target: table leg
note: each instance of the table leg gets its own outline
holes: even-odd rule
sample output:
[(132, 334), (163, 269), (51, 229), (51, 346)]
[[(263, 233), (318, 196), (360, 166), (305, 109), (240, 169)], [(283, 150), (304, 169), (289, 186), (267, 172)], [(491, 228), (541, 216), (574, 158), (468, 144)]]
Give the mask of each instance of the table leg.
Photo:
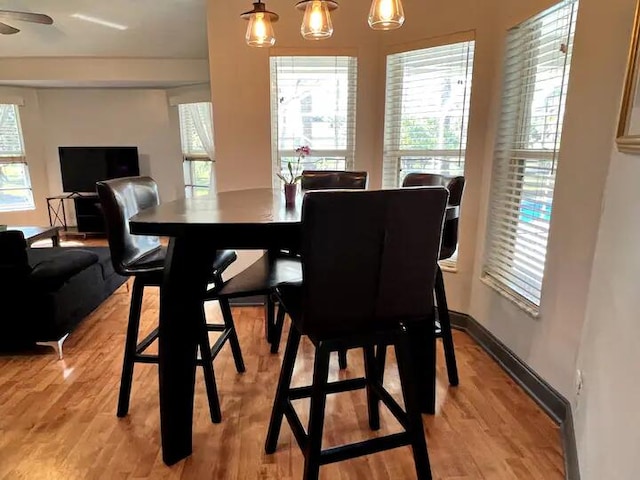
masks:
[(165, 464), (171, 465), (190, 455), (192, 451), (192, 439), (193, 405), (199, 320), (201, 319), (201, 306), (215, 252), (204, 240), (184, 237), (170, 239), (165, 266), (164, 278), (161, 290), (159, 333), (159, 379), (160, 417), (163, 457)]
[(422, 413), (435, 414), (436, 378), (436, 347), (435, 326), (433, 322), (421, 321), (406, 325), (409, 334), (411, 353), (411, 358), (416, 385), (415, 386), (418, 396), (420, 409)]

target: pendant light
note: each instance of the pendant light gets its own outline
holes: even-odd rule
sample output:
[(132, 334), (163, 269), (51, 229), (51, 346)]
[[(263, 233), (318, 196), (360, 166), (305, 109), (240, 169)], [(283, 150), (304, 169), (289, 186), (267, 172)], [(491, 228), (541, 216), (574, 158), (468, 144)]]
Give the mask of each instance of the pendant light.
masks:
[(338, 8), (337, 2), (330, 0), (302, 0), (296, 4), (296, 8), (300, 10), (304, 10), (304, 15), (301, 27), (301, 33), (304, 38), (310, 40), (318, 40), (330, 38), (333, 32), (333, 28), (330, 15), (330, 12)]
[(253, 9), (242, 14), (241, 17), (249, 21), (245, 37), (247, 45), (254, 47), (272, 47), (275, 43), (275, 38), (272, 23), (277, 21), (279, 17), (276, 13), (266, 10), (266, 5), (259, 0), (253, 4)]
[(368, 19), (369, 26), (375, 30), (390, 30), (399, 28), (403, 25), (405, 18), (401, 0), (373, 0), (371, 6)]

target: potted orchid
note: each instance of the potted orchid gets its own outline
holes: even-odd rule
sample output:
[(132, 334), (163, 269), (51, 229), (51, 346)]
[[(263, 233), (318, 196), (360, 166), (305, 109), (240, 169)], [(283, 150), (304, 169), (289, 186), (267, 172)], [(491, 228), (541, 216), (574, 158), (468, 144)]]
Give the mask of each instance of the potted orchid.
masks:
[(277, 175), (284, 183), (285, 202), (287, 205), (291, 205), (295, 203), (295, 199), (297, 187), (297, 183), (301, 178), (301, 163), (302, 159), (309, 155), (311, 151), (309, 146), (301, 146), (295, 149), (297, 156), (296, 161), (287, 161), (287, 172), (284, 174), (278, 173)]

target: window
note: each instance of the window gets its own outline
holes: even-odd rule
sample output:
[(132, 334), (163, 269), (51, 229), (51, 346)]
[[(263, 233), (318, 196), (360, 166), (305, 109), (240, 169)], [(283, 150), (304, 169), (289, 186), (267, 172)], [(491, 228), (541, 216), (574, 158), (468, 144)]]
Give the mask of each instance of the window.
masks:
[(183, 158), (183, 167), (185, 186), (185, 195), (189, 197), (208, 195), (214, 183), (214, 153), (212, 119), (212, 107), (210, 102), (202, 102), (198, 103), (182, 104), (178, 105), (179, 113), (181, 139)]
[(24, 145), (20, 123), (18, 106), (11, 104), (0, 104), (0, 211), (14, 211), (29, 210), (35, 208), (29, 173), (25, 158)]
[(487, 249), (483, 277), (487, 283), (535, 315), (540, 304), (558, 153), (561, 137), (578, 1), (566, 0), (510, 30), (507, 39), (502, 105), (502, 110), (495, 147)]
[(352, 169), (354, 165), (355, 143), (355, 117), (357, 62), (355, 57), (340, 56), (332, 57), (312, 56), (281, 57), (271, 57), (271, 89), (274, 184), (279, 183), (275, 173), (284, 172), (288, 162), (297, 160), (295, 148), (305, 145), (310, 147), (312, 153), (303, 160), (302, 169), (332, 170), (341, 170)]
[(475, 41), (457, 43), (393, 54), (387, 57), (386, 99), (383, 186), (388, 189), (400, 186), (408, 173), (419, 172), (449, 175), (463, 175), (467, 137), (467, 130)]

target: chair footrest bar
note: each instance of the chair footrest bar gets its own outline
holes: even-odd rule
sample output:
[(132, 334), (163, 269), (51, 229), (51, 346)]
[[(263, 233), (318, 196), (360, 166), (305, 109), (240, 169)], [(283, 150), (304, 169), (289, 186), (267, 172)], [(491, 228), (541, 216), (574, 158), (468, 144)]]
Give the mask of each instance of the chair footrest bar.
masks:
[(381, 384), (377, 383), (373, 383), (372, 386), (373, 391), (391, 412), (401, 425), (407, 430), (409, 429), (409, 422), (407, 414), (391, 395), (387, 392)]
[(226, 325), (222, 324), (207, 324), (206, 327), (207, 331), (218, 332), (223, 332), (227, 329)]
[(158, 357), (157, 355), (147, 354), (140, 354), (136, 353), (134, 357), (134, 362), (138, 363), (157, 364), (159, 363)]
[[(365, 388), (366, 384), (366, 378), (357, 378), (355, 379), (351, 379), (334, 382), (328, 382), (323, 390), (326, 394), (330, 394), (356, 390)], [(310, 397), (311, 396), (312, 386), (305, 386), (303, 387), (297, 387), (289, 390), (289, 399), (294, 400)]]
[(362, 441), (357, 443), (330, 448), (325, 450), (320, 453), (320, 464), (324, 465), (375, 453), (408, 445), (412, 442), (407, 431), (386, 436)]
[(136, 354), (142, 354), (158, 337), (159, 328), (156, 328), (148, 334), (144, 339), (140, 341), (136, 347)]
[(305, 451), (308, 440), (308, 436), (293, 406), (287, 398), (284, 408), (284, 413), (289, 423), (291, 429), (301, 450)]
[(228, 338), (231, 333), (231, 329), (228, 329), (222, 332), (222, 333), (211, 348), (211, 354), (213, 360), (218, 355)]

